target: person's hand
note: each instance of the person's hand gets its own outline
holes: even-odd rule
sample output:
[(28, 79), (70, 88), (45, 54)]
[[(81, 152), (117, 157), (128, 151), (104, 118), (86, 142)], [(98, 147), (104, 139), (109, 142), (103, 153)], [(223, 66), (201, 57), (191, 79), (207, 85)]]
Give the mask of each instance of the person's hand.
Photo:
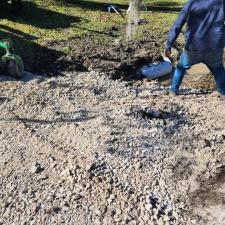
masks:
[(164, 53), (167, 58), (171, 58), (171, 49), (165, 49)]

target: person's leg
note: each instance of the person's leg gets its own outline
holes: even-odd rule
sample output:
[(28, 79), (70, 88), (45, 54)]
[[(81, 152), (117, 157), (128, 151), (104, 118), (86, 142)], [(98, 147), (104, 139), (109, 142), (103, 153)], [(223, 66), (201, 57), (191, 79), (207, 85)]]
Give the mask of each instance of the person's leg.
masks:
[(171, 83), (170, 92), (176, 94), (177, 94), (180, 86), (182, 82), (184, 75), (186, 71), (186, 70), (182, 65), (178, 63), (178, 64), (174, 72), (173, 77)]
[(178, 92), (179, 88), (181, 84), (185, 73), (187, 69), (189, 69), (191, 66), (192, 65), (190, 53), (189, 55), (188, 52), (184, 51), (181, 55), (179, 61), (179, 62), (173, 74), (172, 80), (171, 82), (170, 93), (174, 94), (175, 96)]
[(223, 95), (225, 95), (225, 70), (223, 64), (223, 49), (218, 49), (220, 50), (215, 50), (205, 55), (206, 59), (205, 58), (206, 64), (212, 73), (213, 73), (216, 84), (216, 88), (219, 93)]
[(216, 84), (216, 88), (219, 93), (223, 95), (225, 95), (225, 70), (223, 64), (219, 65), (221, 66), (214, 67), (210, 67), (208, 66), (212, 73), (213, 73)]

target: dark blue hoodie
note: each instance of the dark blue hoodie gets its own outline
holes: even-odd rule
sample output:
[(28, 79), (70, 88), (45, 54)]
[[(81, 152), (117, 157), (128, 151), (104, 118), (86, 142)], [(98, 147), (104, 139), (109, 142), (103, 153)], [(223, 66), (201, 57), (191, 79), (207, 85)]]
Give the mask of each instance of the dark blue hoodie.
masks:
[(185, 50), (192, 51), (204, 51), (220, 49), (224, 47), (224, 32), (225, 34), (224, 23), (225, 16), (224, 13), (224, 0), (189, 0), (184, 6), (181, 11), (177, 19), (169, 32), (166, 44), (166, 49), (170, 49), (173, 45), (179, 34), (185, 22), (187, 26), (185, 34)]

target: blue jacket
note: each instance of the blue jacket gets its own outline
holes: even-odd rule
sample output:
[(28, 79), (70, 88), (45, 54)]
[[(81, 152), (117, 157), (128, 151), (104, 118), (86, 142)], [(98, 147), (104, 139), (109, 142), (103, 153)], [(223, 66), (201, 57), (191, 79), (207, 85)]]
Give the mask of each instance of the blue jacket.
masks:
[(189, 0), (184, 6), (181, 11), (177, 19), (169, 32), (165, 47), (166, 49), (170, 49), (173, 45), (177, 38), (184, 24), (186, 23), (185, 42), (185, 50), (192, 51), (205, 51), (218, 49), (224, 47), (225, 31), (224, 21), (225, 17), (224, 8), (224, 0)]

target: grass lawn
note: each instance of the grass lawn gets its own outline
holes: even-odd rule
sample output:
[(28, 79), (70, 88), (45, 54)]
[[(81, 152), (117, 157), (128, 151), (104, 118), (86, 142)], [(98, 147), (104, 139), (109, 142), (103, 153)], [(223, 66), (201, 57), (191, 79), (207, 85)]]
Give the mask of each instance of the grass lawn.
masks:
[[(126, 19), (114, 13), (108, 13), (104, 11), (104, 7), (108, 0), (35, 0), (33, 1), (24, 1), (23, 11), (15, 17), (10, 11), (8, 6), (2, 6), (0, 10), (1, 14), (0, 27), (1, 31), (0, 36), (4, 36), (9, 35), (14, 38), (17, 51), (24, 57), (33, 54), (33, 49), (29, 46), (37, 46), (45, 48), (48, 42), (66, 40), (73, 37), (87, 35), (94, 35), (96, 40), (105, 41), (125, 35)], [(151, 30), (158, 33), (164, 33), (168, 31), (172, 23), (175, 19), (185, 0), (174, 0), (176, 1), (160, 0), (155, 1), (151, 0), (145, 0), (146, 4), (149, 10), (141, 13), (141, 18), (149, 22), (139, 27), (139, 37), (141, 37), (144, 30)], [(112, 2), (121, 8), (126, 16), (126, 10), (128, 7), (128, 0), (113, 0)], [(118, 26), (121, 28), (113, 37), (104, 31), (108, 28), (113, 26)], [(56, 50), (66, 53), (70, 53), (70, 49), (69, 46), (62, 49), (58, 49)]]

